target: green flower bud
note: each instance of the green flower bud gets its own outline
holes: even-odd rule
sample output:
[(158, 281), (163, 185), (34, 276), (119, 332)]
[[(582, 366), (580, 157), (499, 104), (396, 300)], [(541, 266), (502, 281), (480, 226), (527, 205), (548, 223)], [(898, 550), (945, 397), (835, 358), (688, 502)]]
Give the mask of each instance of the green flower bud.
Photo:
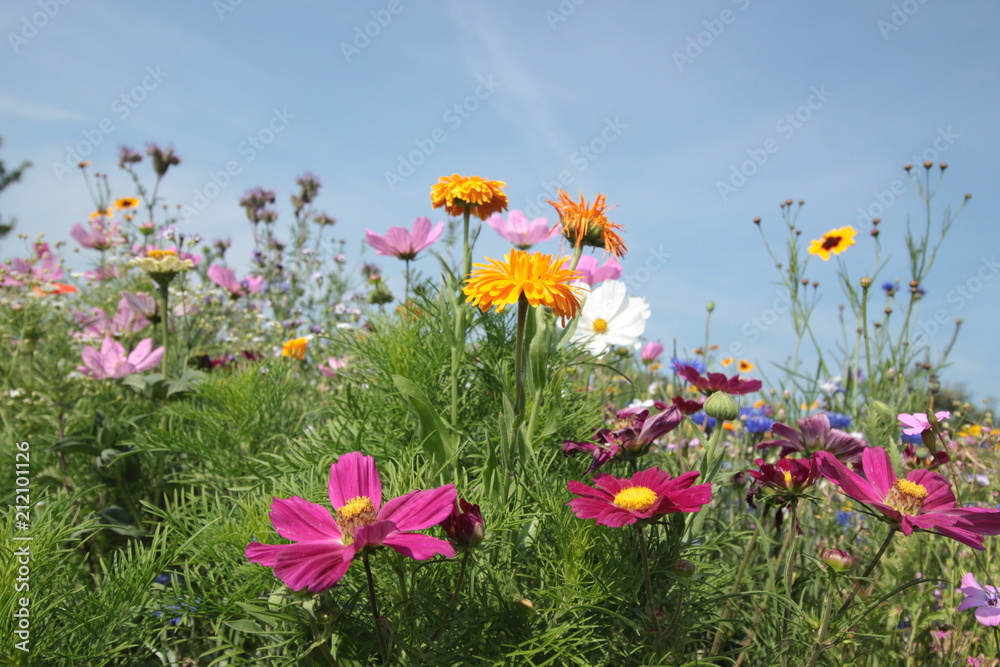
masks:
[(844, 572), (853, 568), (856, 562), (852, 556), (843, 550), (837, 549), (828, 549), (821, 552), (821, 559), (836, 572)]
[(716, 391), (707, 399), (704, 405), (705, 413), (709, 416), (721, 420), (736, 420), (739, 416), (739, 408), (735, 399), (728, 394), (722, 391)]
[(673, 567), (674, 573), (678, 578), (685, 579), (690, 579), (696, 571), (696, 565), (690, 561), (683, 559), (678, 559), (674, 561)]

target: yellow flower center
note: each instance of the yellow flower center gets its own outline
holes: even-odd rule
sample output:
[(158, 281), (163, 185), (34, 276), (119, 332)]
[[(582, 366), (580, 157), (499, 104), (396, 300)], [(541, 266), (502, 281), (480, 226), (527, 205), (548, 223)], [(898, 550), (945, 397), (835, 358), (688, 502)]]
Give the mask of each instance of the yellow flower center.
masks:
[(341, 528), (343, 541), (346, 545), (353, 542), (353, 534), (356, 528), (373, 524), (377, 517), (377, 511), (372, 500), (365, 496), (358, 496), (347, 501), (344, 506), (337, 509), (337, 524)]
[(593, 325), (593, 329), (595, 333), (600, 334), (605, 334), (608, 330), (608, 325), (607, 321), (601, 318), (599, 318), (594, 321)]
[(922, 485), (910, 481), (906, 479), (898, 479), (888, 493), (886, 497), (886, 504), (903, 513), (911, 515), (916, 514), (922, 505), (928, 493), (926, 488)]
[(649, 488), (640, 486), (634, 486), (622, 490), (613, 498), (613, 504), (620, 508), (632, 511), (642, 511), (648, 509), (655, 503), (658, 498), (657, 494)]
[(176, 257), (177, 255), (176, 251), (166, 250), (149, 250), (147, 253), (147, 257), (158, 260), (163, 259), (167, 257)]
[(791, 472), (787, 470), (783, 472), (783, 477), (786, 484), (789, 484), (792, 480), (792, 476)]

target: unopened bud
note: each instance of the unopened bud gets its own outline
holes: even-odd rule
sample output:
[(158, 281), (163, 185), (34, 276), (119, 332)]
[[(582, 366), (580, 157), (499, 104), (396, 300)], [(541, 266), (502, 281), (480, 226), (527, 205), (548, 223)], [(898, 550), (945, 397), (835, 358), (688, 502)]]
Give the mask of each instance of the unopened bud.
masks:
[(715, 303), (712, 301), (708, 301), (706, 305), (706, 310), (710, 313), (714, 311), (715, 307)]
[(826, 549), (821, 554), (821, 559), (832, 569), (837, 572), (846, 572), (854, 567), (856, 560), (849, 554), (845, 551), (838, 549)]
[(860, 284), (862, 288), (866, 290), (870, 288), (873, 282), (872, 278), (866, 276), (860, 279)]
[(704, 405), (704, 409), (706, 414), (719, 420), (734, 420), (739, 417), (739, 408), (735, 399), (728, 394), (722, 391), (716, 391), (707, 399)]
[(692, 575), (696, 572), (696, 565), (690, 561), (683, 559), (676, 559), (673, 565), (674, 574), (681, 579), (690, 579)]

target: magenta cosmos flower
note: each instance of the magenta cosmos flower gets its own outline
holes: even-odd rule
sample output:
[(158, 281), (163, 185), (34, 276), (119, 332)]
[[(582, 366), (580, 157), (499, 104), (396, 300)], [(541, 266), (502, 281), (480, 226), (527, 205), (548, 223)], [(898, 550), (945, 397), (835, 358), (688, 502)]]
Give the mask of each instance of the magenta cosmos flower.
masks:
[(330, 589), (344, 576), (352, 561), (366, 549), (387, 546), (405, 556), (419, 560), (427, 560), (438, 554), (454, 558), (454, 548), (445, 540), (411, 532), (435, 526), (451, 515), (457, 496), (454, 486), (450, 484), (429, 490), (415, 490), (382, 504), (382, 487), (374, 459), (359, 452), (343, 454), (331, 467), (328, 493), (334, 515), (325, 507), (294, 496), (288, 499), (274, 499), (270, 514), (275, 529), (281, 536), (295, 543), (271, 545), (254, 542), (247, 546), (245, 553), (249, 561), (273, 568), (274, 574), (293, 590), (307, 589), (314, 594)]
[(578, 518), (595, 519), (598, 524), (614, 527), (620, 527), (642, 521), (649, 521), (665, 514), (677, 512), (696, 512), (711, 500), (711, 484), (692, 486), (699, 473), (695, 471), (687, 472), (676, 478), (656, 467), (634, 473), (631, 479), (619, 478), (606, 474), (594, 475), (596, 489), (574, 480), (568, 483), (567, 489), (578, 496), (568, 503)]
[(844, 463), (856, 463), (861, 459), (861, 455), (868, 443), (845, 432), (838, 429), (832, 429), (828, 417), (825, 413), (797, 420), (798, 430), (781, 423), (772, 424), (771, 431), (780, 438), (760, 443), (757, 448), (763, 449), (777, 446), (781, 446), (780, 456), (785, 457), (792, 453), (799, 453), (808, 457), (818, 451), (827, 451)]
[(719, 391), (732, 395), (741, 395), (760, 390), (763, 382), (753, 379), (747, 380), (741, 379), (738, 374), (728, 378), (722, 373), (709, 372), (706, 376), (702, 376), (694, 367), (687, 365), (681, 365), (676, 369), (678, 374), (706, 395)]
[(590, 473), (621, 454), (636, 456), (645, 454), (653, 442), (663, 435), (675, 429), (683, 420), (684, 415), (675, 405), (664, 406), (664, 410), (651, 418), (647, 409), (640, 407), (626, 408), (618, 411), (610, 428), (599, 429), (595, 437), (596, 444), (589, 442), (563, 441), (562, 450), (565, 455), (572, 455), (578, 452), (587, 452), (592, 454), (592, 462), (585, 472)]
[(263, 288), (265, 281), (264, 277), (254, 276), (249, 276), (242, 281), (237, 281), (234, 272), (228, 268), (213, 264), (208, 268), (207, 273), (208, 278), (221, 287), (229, 291), (233, 298), (238, 298), (247, 294), (254, 294), (259, 292)]
[(975, 608), (975, 617), (982, 625), (994, 627), (1000, 626), (1000, 590), (996, 587), (989, 585), (981, 586), (971, 572), (962, 577), (960, 590), (965, 597), (956, 610), (961, 611)]
[(1000, 510), (974, 507), (956, 507), (956, 500), (949, 482), (938, 473), (923, 469), (911, 471), (906, 478), (897, 478), (884, 448), (869, 447), (863, 451), (861, 463), (863, 475), (851, 471), (832, 454), (822, 450), (815, 454), (822, 474), (840, 487), (845, 494), (872, 507), (882, 514), (888, 523), (896, 523), (904, 535), (910, 535), (916, 529), (938, 533), (983, 551), (983, 536), (1000, 534)]
[(430, 218), (420, 217), (415, 220), (411, 231), (403, 227), (391, 227), (383, 238), (370, 230), (366, 230), (366, 241), (379, 255), (392, 256), (405, 260), (411, 260), (422, 250), (430, 246), (440, 238), (444, 229), (444, 221), (440, 222), (432, 228)]
[(506, 221), (501, 214), (495, 213), (488, 218), (487, 222), (498, 234), (521, 250), (528, 250), (531, 246), (549, 239), (561, 232), (561, 227), (558, 223), (553, 229), (549, 230), (547, 217), (540, 217), (529, 221), (523, 212), (519, 210), (511, 210)]
[(664, 351), (664, 348), (662, 344), (658, 342), (649, 342), (641, 349), (641, 359), (644, 364), (649, 364), (655, 362)]
[[(905, 427), (902, 432), (907, 435), (916, 435), (930, 429), (931, 425), (929, 421), (926, 413), (920, 413), (908, 414), (904, 413), (898, 415), (898, 419)], [(949, 411), (940, 411), (935, 413), (936, 420), (939, 421), (950, 418), (951, 414)]]
[(148, 338), (141, 340), (132, 351), (126, 355), (123, 345), (107, 336), (103, 341), (100, 352), (89, 346), (83, 347), (82, 358), (85, 365), (77, 367), (78, 371), (95, 379), (114, 379), (141, 372), (155, 368), (160, 362), (164, 353), (164, 346), (152, 350), (152, 339)]

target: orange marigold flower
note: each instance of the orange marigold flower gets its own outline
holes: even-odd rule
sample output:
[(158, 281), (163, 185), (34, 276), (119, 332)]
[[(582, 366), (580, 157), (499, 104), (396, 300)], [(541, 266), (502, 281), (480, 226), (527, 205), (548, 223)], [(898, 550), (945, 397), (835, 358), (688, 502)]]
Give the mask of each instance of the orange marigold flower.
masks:
[(308, 343), (308, 339), (304, 337), (290, 340), (285, 342), (282, 347), (282, 356), (287, 357), (291, 357), (300, 360), (304, 359)]
[(54, 282), (41, 286), (37, 286), (33, 288), (33, 292), (41, 296), (58, 295), (68, 294), (77, 292), (77, 288), (75, 286), (63, 283)]
[(495, 306), (497, 312), (502, 312), (507, 305), (516, 304), (522, 297), (532, 306), (548, 306), (557, 316), (571, 318), (575, 316), (580, 307), (582, 288), (569, 284), (582, 276), (577, 272), (561, 267), (564, 259), (560, 257), (553, 261), (551, 255), (538, 252), (533, 253), (512, 249), (503, 261), (487, 258), (489, 264), (475, 264), (473, 271), (466, 280), (464, 292), (467, 297), (466, 301), (485, 311)]
[(743, 360), (739, 360), (737, 368), (742, 373), (748, 373), (755, 369), (755, 365), (747, 360)]
[(547, 200), (559, 213), (563, 236), (576, 247), (587, 246), (602, 248), (619, 259), (624, 256), (626, 249), (624, 242), (616, 231), (622, 227), (607, 220), (605, 213), (607, 208), (605, 196), (601, 193), (597, 195), (592, 205), (588, 204), (581, 193), (579, 202), (574, 202), (564, 190), (557, 190), (558, 202)]
[(808, 249), (810, 255), (819, 255), (823, 261), (827, 261), (830, 257), (831, 253), (838, 255), (855, 243), (856, 230), (852, 226), (847, 226), (842, 228), (832, 230), (826, 233), (821, 239), (813, 240)]
[(508, 202), (504, 189), (506, 182), (486, 180), (478, 176), (465, 177), (455, 174), (449, 177), (442, 177), (431, 188), (430, 194), (433, 208), (444, 207), (448, 214), (454, 216), (463, 216), (467, 205), (471, 216), (475, 215), (484, 221), (496, 213), (507, 210)]

